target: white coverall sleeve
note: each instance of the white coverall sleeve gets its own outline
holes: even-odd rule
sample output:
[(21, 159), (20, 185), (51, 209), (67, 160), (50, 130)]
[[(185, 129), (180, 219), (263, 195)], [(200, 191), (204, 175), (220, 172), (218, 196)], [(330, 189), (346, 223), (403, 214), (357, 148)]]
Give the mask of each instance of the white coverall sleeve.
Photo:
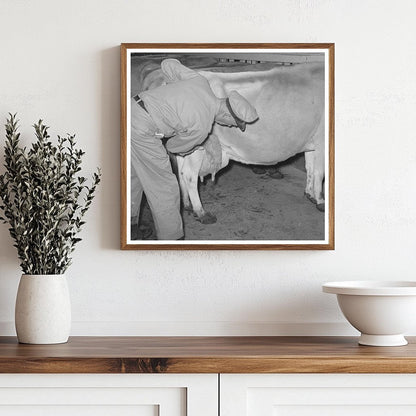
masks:
[(200, 145), (207, 137), (209, 132), (203, 133), (200, 131), (192, 130), (190, 131), (182, 132), (173, 137), (166, 142), (166, 146), (169, 151), (176, 154), (184, 154), (188, 153), (193, 150), (196, 146)]
[(171, 59), (166, 59), (161, 62), (161, 68), (166, 78), (167, 83), (177, 82), (177, 81), (189, 79), (199, 75), (197, 72), (181, 64), (179, 60), (170, 58)]

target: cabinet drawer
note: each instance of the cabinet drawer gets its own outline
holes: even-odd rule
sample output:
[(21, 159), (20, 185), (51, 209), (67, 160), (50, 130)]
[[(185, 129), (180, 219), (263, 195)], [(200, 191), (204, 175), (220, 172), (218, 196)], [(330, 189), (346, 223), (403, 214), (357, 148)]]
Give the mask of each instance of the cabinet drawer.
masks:
[(416, 414), (416, 375), (379, 374), (375, 375), (347, 374), (319, 374), (251, 375), (239, 374), (232, 375), (222, 374), (220, 380), (220, 390), (221, 416), (349, 416), (353, 415), (380, 416), (412, 416)]
[(118, 374), (114, 375), (74, 374), (48, 375), (44, 374), (1, 374), (0, 379), (0, 416), (98, 416), (218, 416), (218, 376), (214, 374), (201, 375), (195, 374), (190, 375), (158, 374)]

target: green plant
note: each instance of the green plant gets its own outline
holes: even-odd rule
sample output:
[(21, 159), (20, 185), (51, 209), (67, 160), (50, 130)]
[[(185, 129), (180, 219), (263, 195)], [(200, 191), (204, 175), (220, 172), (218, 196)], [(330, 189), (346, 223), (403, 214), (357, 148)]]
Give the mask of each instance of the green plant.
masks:
[(2, 200), (0, 220), (10, 225), (9, 231), (17, 249), (22, 271), (26, 274), (64, 274), (71, 262), (71, 255), (77, 243), (82, 240), (76, 237), (84, 224), (83, 218), (91, 204), (101, 177), (100, 168), (93, 175), (91, 185), (87, 186), (87, 179), (80, 175), (83, 151), (75, 147), (75, 135), (58, 136), (57, 146), (49, 140), (48, 129), (41, 119), (34, 127), (37, 139), (28, 151), (20, 143), (16, 115), (9, 114), (6, 124), (5, 161), (5, 173), (0, 176), (0, 196)]

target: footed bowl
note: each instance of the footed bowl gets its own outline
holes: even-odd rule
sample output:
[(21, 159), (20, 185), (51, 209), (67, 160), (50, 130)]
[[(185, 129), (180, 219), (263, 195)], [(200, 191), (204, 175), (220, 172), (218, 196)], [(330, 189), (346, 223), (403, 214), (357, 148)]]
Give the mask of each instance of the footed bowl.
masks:
[(338, 304), (347, 321), (361, 333), (358, 344), (374, 346), (400, 346), (408, 344), (403, 334), (412, 327), (416, 320), (416, 282), (412, 281), (346, 281), (344, 282), (330, 282), (323, 285), (323, 292), (337, 295)]

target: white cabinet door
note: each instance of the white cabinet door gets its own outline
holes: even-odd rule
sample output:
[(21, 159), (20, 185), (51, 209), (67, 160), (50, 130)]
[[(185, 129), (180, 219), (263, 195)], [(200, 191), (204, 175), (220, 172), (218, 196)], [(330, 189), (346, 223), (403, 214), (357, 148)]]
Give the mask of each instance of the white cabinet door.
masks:
[(145, 374), (106, 374), (102, 375), (90, 374), (62, 374), (58, 375), (34, 374), (0, 374), (0, 416), (127, 416), (218, 416), (218, 375), (214, 374), (201, 375)]
[(327, 374), (246, 375), (242, 374), (229, 375), (225, 374), (220, 376), (220, 402), (221, 416), (370, 416), (416, 416), (416, 375), (397, 375)]

